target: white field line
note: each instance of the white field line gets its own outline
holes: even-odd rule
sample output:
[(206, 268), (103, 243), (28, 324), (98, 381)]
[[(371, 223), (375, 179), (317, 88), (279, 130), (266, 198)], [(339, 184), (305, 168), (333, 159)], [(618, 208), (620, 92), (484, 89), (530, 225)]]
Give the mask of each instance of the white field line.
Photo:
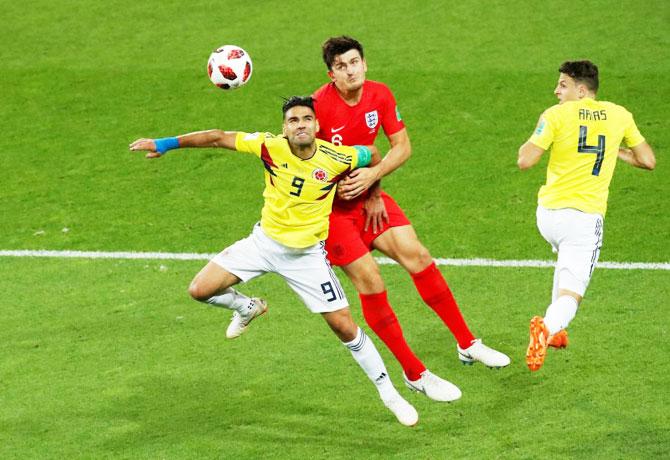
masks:
[[(0, 257), (36, 257), (69, 258), (114, 259), (174, 260), (209, 260), (216, 254), (198, 253), (135, 252), (72, 251), (30, 250), (0, 250)], [(435, 258), (436, 265), (449, 266), (503, 267), (523, 267), (550, 268), (554, 266), (554, 261), (546, 260), (499, 260), (479, 258), (461, 259)], [(598, 263), (598, 268), (630, 270), (670, 270), (670, 262), (645, 263), (637, 262), (609, 262), (603, 261)], [(397, 263), (391, 259), (384, 257), (377, 257), (376, 261), (382, 265), (390, 265)]]

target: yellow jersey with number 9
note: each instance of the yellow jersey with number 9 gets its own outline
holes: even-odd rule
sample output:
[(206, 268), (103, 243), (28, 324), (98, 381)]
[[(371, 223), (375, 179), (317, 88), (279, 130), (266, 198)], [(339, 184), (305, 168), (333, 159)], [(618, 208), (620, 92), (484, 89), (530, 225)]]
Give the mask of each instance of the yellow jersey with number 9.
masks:
[(538, 196), (538, 204), (549, 209), (572, 208), (585, 212), (605, 215), (610, 184), (618, 157), (618, 150), (622, 142), (631, 148), (645, 141), (639, 131), (630, 112), (623, 107), (609, 102), (595, 100), (591, 98), (584, 98), (577, 101), (569, 101), (549, 108), (542, 115), (534, 133), (528, 141), (545, 150), (551, 146), (550, 157), (547, 169), (547, 180), (545, 185), (541, 187)]
[(328, 234), (329, 218), (338, 181), (346, 176), (351, 170), (369, 165), (371, 158), (371, 151), (365, 146), (337, 146), (322, 140), (316, 139), (316, 149), (312, 158), (302, 159), (293, 154), (286, 138), (266, 133), (250, 133), (238, 132), (236, 138), (236, 151), (252, 153), (259, 157), (265, 170), (264, 204), (261, 215), (261, 227), (268, 236), (285, 246), (304, 249), (326, 239)]

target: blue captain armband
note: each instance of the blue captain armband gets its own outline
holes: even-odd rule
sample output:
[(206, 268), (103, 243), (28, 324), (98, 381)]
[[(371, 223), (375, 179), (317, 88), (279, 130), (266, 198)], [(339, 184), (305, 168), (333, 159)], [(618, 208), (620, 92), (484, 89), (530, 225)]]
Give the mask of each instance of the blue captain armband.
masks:
[(357, 150), (358, 157), (357, 166), (362, 167), (368, 166), (371, 162), (372, 156), (372, 152), (368, 147), (364, 146), (357, 145), (353, 147)]
[(157, 152), (162, 155), (168, 151), (174, 149), (176, 149), (180, 147), (178, 139), (175, 137), (168, 137), (166, 138), (162, 138), (154, 140)]

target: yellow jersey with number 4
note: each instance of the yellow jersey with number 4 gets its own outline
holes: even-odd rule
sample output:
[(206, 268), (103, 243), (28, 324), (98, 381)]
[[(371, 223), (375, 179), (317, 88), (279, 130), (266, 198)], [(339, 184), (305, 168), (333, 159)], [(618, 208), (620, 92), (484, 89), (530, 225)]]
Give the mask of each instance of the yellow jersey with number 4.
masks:
[(551, 147), (546, 184), (539, 189), (538, 204), (549, 209), (572, 208), (585, 212), (605, 215), (610, 184), (616, 164), (620, 145), (624, 143), (629, 147), (633, 147), (645, 141), (639, 131), (630, 112), (623, 107), (609, 102), (595, 100), (591, 98), (584, 98), (577, 101), (571, 101), (551, 107), (543, 113), (536, 129), (529, 141), (544, 150)]
[(256, 154), (260, 159), (265, 169), (264, 205), (262, 210), (261, 227), (268, 236), (286, 246), (296, 248), (308, 247), (326, 239), (328, 234), (329, 217), (336, 188), (337, 182), (355, 168), (366, 166), (371, 162), (371, 152), (367, 147), (355, 146), (336, 146), (328, 142), (316, 139), (316, 152), (310, 159), (301, 159), (292, 153), (286, 138), (266, 133), (249, 133), (239, 132), (236, 137), (236, 150)]

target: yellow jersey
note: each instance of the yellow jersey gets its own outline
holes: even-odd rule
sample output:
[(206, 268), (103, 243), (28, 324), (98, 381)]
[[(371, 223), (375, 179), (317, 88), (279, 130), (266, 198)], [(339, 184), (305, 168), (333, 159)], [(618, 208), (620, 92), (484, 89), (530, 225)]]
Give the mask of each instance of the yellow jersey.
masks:
[(585, 212), (605, 215), (610, 184), (618, 158), (618, 150), (623, 141), (629, 147), (633, 147), (645, 141), (639, 131), (630, 112), (623, 107), (609, 102), (595, 100), (591, 98), (584, 98), (577, 101), (569, 101), (549, 108), (542, 115), (535, 131), (528, 141), (545, 150), (551, 146), (550, 158), (548, 163), (546, 184), (540, 188), (538, 195), (538, 204), (549, 209), (572, 208)]
[(286, 246), (296, 248), (309, 247), (327, 238), (329, 219), (337, 183), (355, 168), (366, 166), (371, 162), (371, 151), (365, 147), (355, 146), (337, 146), (325, 141), (316, 139), (316, 151), (311, 158), (303, 160), (292, 153), (286, 138), (266, 133), (249, 133), (239, 132), (236, 137), (235, 147), (238, 151), (252, 153), (259, 157), (265, 169), (264, 205), (261, 216), (261, 227), (268, 236)]

